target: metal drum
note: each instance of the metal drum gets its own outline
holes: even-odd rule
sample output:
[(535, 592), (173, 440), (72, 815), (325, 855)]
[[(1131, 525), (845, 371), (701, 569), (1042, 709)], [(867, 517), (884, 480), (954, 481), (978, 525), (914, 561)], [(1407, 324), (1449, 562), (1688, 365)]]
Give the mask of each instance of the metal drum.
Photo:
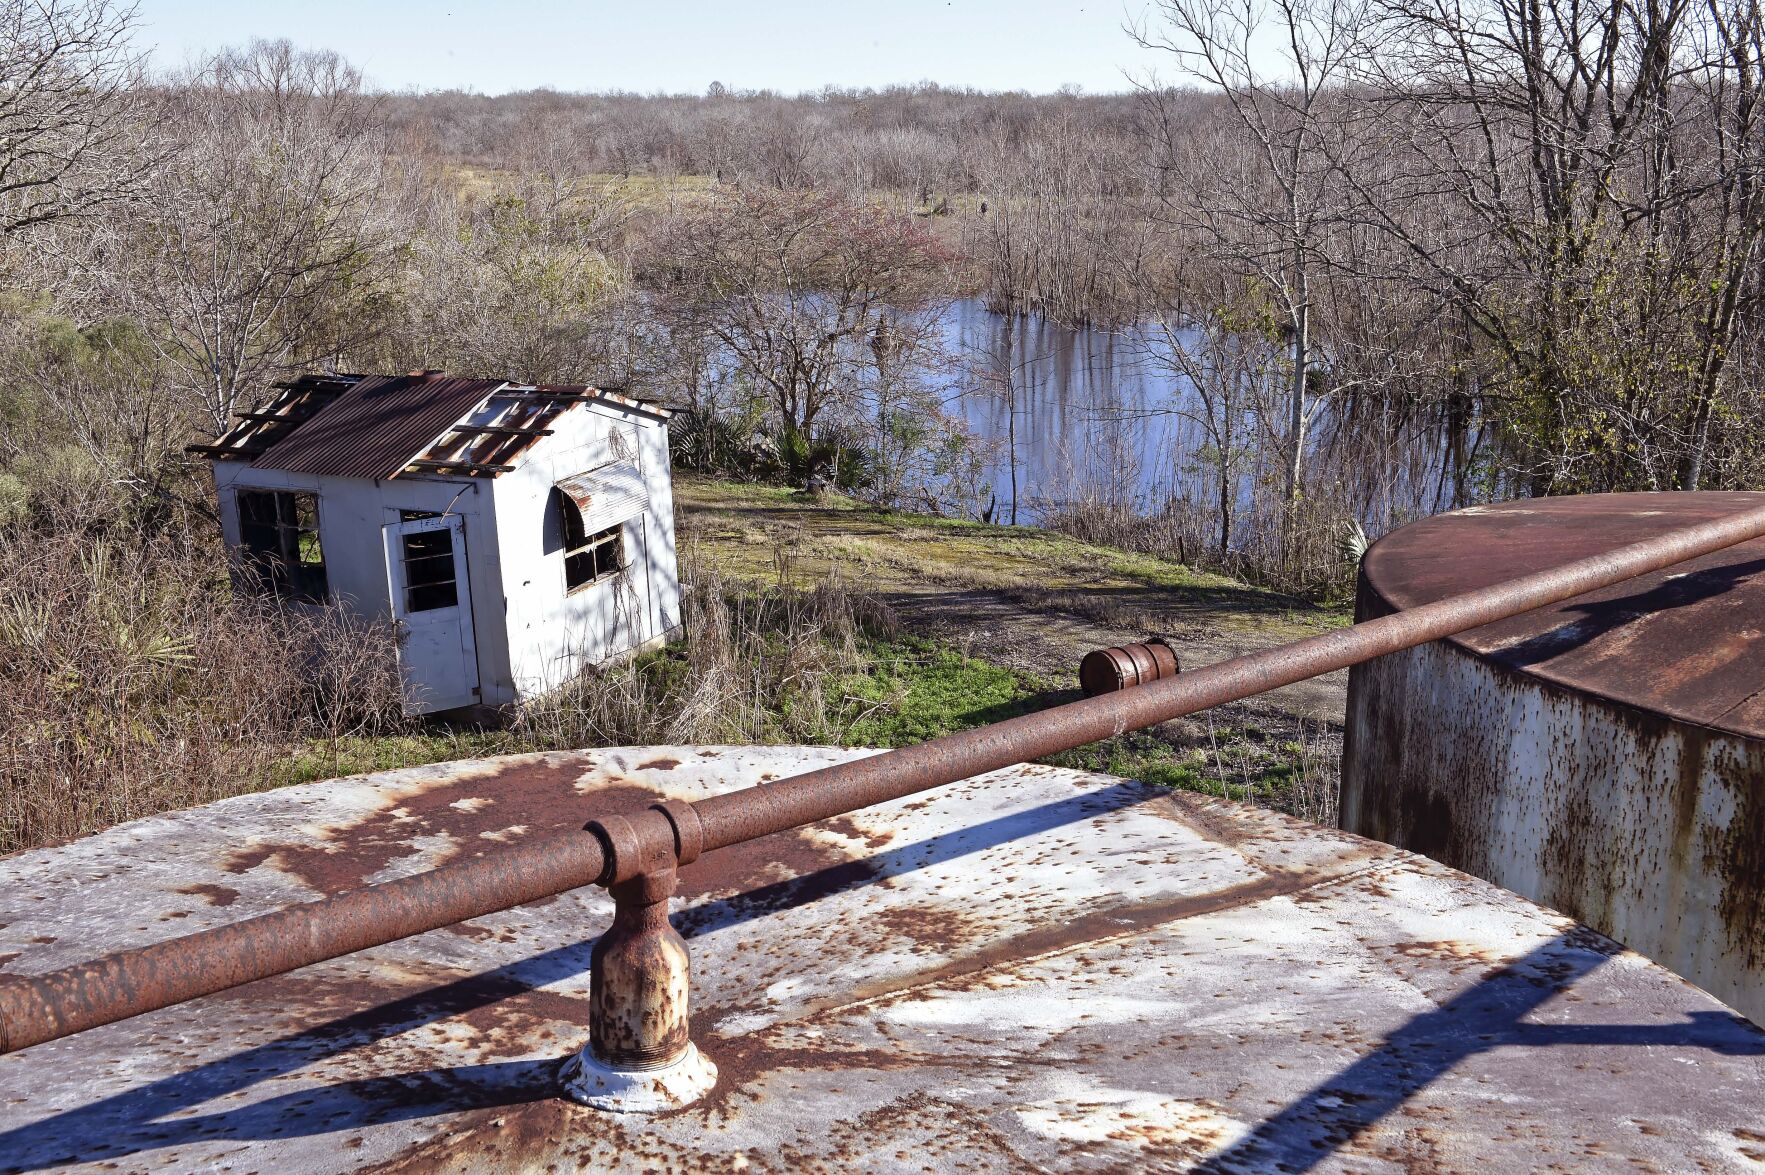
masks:
[(1165, 641), (1156, 640), (1092, 651), (1081, 660), (1079, 674), (1082, 690), (1088, 697), (1113, 692), (1177, 674), (1180, 668), (1176, 654)]

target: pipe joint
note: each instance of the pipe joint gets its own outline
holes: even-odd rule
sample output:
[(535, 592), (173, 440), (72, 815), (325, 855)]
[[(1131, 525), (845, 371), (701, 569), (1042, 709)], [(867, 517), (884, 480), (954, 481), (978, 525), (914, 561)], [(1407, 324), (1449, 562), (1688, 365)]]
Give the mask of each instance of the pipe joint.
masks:
[[(610, 889), (644, 875), (662, 872), (672, 874), (680, 859), (682, 839), (675, 817), (660, 804), (650, 809), (623, 815), (612, 815), (591, 821), (585, 826), (602, 844), (605, 864), (598, 882)], [(689, 826), (689, 835), (698, 835), (696, 814)], [(695, 859), (702, 837), (691, 842)]]
[[(611, 838), (630, 838), (651, 852), (656, 867), (613, 882), (608, 887), (616, 905), (612, 925), (595, 943), (591, 955), (589, 1044), (567, 1065), (563, 1086), (570, 1097), (598, 1108), (628, 1112), (645, 1112), (678, 1107), (701, 1097), (715, 1083), (716, 1067), (693, 1046), (689, 1034), (690, 964), (687, 944), (669, 922), (668, 901), (677, 886), (673, 840), (659, 853), (623, 820), (608, 820), (604, 834)], [(657, 822), (669, 827), (662, 812), (654, 812)]]

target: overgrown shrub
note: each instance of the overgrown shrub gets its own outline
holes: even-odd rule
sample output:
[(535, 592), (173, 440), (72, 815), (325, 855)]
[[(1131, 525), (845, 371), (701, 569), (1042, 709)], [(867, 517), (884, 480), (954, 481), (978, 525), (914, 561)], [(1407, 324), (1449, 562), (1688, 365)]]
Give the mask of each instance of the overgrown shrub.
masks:
[(62, 840), (117, 822), (262, 787), (273, 764), (309, 743), (395, 729), (401, 724), (396, 663), (389, 632), (332, 609), (284, 610), (269, 602), (235, 594), (218, 553), (173, 532), (148, 538), (13, 526), (0, 531), (0, 657), (9, 668), (0, 713), (0, 852)]

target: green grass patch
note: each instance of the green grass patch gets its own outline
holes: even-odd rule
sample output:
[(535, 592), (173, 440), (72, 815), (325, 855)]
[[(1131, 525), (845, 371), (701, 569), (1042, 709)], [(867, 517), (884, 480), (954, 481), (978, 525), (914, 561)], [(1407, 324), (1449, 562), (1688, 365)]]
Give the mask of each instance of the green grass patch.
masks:
[(521, 744), (511, 733), (500, 731), (459, 731), (439, 727), (415, 733), (375, 737), (350, 737), (305, 744), (274, 765), (264, 777), (260, 790), (441, 762), (541, 749)]
[(866, 651), (870, 664), (867, 672), (848, 676), (841, 684), (846, 701), (845, 744), (851, 746), (901, 747), (963, 729), (998, 721), (1037, 709), (1038, 683), (1026, 675), (974, 658), (947, 644), (927, 639), (908, 637), (875, 645)]
[(1249, 728), (1218, 730), (1208, 744), (1179, 747), (1146, 732), (1134, 732), (1056, 755), (1043, 760), (1052, 765), (1137, 779), (1144, 782), (1236, 800), (1278, 806), (1301, 781), (1302, 748), (1295, 742), (1269, 740), (1260, 730)]

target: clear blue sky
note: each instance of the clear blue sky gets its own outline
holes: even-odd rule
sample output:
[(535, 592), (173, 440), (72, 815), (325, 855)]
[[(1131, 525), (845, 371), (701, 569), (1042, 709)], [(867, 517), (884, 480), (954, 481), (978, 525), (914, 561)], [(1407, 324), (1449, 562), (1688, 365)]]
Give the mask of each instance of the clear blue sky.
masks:
[(206, 50), (253, 39), (285, 37), (301, 46), (336, 49), (361, 68), (378, 88), (467, 88), (490, 94), (545, 86), (557, 89), (701, 92), (713, 79), (733, 88), (770, 88), (792, 93), (825, 86), (877, 86), (926, 80), (980, 88), (1050, 91), (1071, 83), (1093, 92), (1125, 89), (1124, 68), (1141, 75), (1157, 58), (1138, 49), (1120, 29), (1128, 12), (1141, 13), (1144, 0), (1045, 0), (769, 0), (578, 0), (431, 0), (232, 0), (140, 0), (141, 39), (158, 66), (175, 66)]

